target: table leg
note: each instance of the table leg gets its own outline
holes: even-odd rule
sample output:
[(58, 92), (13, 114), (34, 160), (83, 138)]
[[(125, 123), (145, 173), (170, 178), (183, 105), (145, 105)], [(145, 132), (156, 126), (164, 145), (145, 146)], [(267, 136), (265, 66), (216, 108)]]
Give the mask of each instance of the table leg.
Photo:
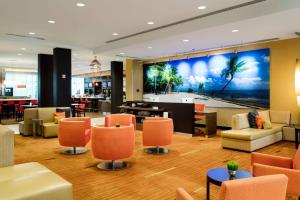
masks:
[(299, 130), (297, 129), (295, 129), (295, 143), (296, 149), (298, 149), (299, 141), (299, 135), (298, 134)]
[(208, 177), (207, 176), (207, 180), (206, 191), (206, 200), (209, 200), (210, 198), (210, 185)]

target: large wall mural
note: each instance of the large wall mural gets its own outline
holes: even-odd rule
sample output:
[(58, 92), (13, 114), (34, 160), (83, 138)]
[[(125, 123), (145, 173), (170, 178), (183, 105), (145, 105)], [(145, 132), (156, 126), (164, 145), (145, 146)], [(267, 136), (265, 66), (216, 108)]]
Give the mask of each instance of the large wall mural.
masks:
[(186, 59), (158, 63), (148, 64), (144, 64), (144, 101), (174, 102), (188, 102), (203, 103), (210, 107), (220, 107), (243, 108), (249, 107), (270, 108), (270, 49), (260, 49), (258, 50), (247, 51)]

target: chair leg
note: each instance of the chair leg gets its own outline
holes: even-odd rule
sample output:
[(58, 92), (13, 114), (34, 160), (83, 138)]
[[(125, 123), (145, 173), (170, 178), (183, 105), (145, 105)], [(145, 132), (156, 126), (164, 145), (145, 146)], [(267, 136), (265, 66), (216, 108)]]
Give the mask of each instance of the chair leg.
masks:
[(87, 148), (83, 147), (72, 147), (72, 149), (66, 149), (62, 152), (65, 154), (70, 155), (75, 155), (82, 154), (87, 152)]
[(157, 146), (158, 147), (147, 148), (144, 150), (146, 153), (151, 154), (165, 154), (169, 152), (169, 150), (165, 148), (161, 148)]
[(109, 171), (116, 171), (124, 169), (128, 167), (128, 164), (127, 163), (123, 161), (119, 162), (117, 162), (114, 160), (110, 161), (112, 162), (103, 162), (98, 164), (97, 167), (98, 168), (102, 170)]

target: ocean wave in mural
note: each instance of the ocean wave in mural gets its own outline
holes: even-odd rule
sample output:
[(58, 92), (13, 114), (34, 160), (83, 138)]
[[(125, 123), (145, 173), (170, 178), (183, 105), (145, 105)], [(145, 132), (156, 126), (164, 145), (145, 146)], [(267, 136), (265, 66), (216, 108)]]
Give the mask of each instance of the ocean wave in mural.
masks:
[(235, 53), (231, 53), (209, 56), (186, 59), (157, 63), (149, 64), (144, 65), (144, 101), (176, 102), (191, 101), (198, 103), (203, 103), (210, 107), (228, 107), (239, 108), (250, 107), (269, 108), (270, 104), (270, 49), (261, 49), (259, 50), (247, 51)]

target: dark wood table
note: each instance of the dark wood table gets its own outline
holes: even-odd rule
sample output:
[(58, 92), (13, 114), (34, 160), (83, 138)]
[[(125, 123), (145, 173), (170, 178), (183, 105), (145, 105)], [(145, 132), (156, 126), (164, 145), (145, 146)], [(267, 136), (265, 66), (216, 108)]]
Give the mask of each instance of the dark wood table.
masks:
[(299, 137), (300, 129), (300, 125), (296, 125), (294, 126), (295, 130), (295, 145), (296, 149), (298, 149), (299, 143)]
[[(205, 117), (205, 134), (209, 137), (215, 136), (217, 132), (217, 112), (215, 111), (195, 111), (195, 115), (204, 115)], [(196, 126), (200, 124), (195, 123), (195, 127)]]
[(21, 105), (21, 107), (25, 108), (23, 109), (32, 108), (37, 108), (39, 106), (37, 105)]
[(212, 183), (218, 186), (221, 186), (224, 181), (241, 179), (246, 178), (250, 178), (254, 176), (250, 173), (244, 170), (238, 170), (235, 176), (230, 176), (227, 168), (214, 168), (216, 169), (212, 169), (207, 172), (207, 176), (206, 199), (209, 200), (210, 198), (210, 183)]

